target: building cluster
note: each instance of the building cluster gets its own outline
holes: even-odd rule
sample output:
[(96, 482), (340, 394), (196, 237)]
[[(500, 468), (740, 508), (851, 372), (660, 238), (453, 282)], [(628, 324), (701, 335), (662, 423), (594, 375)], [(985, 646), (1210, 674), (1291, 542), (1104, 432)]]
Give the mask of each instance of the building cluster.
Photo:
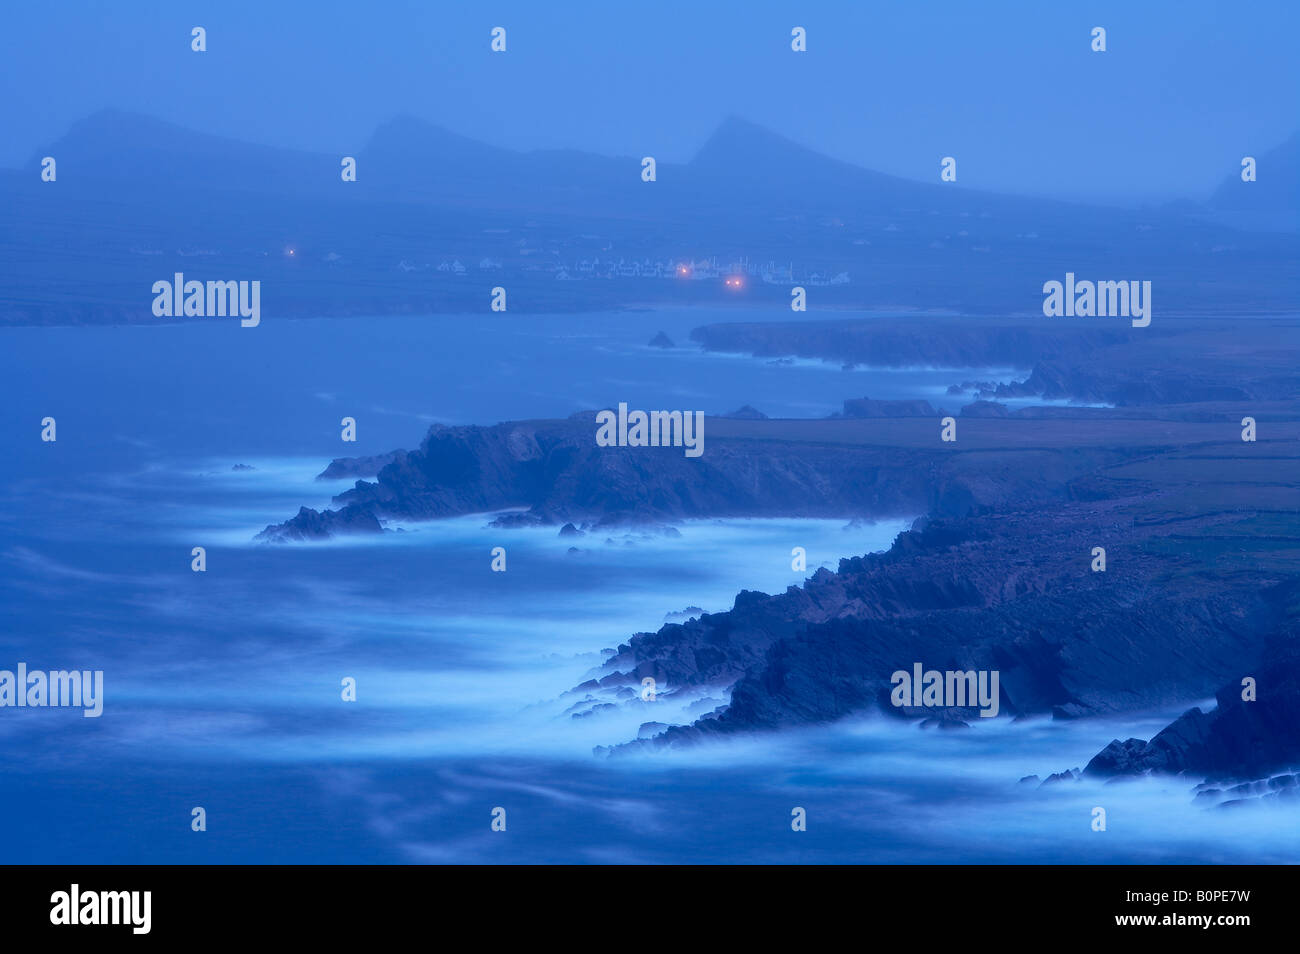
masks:
[[(723, 264), (716, 257), (700, 260), (663, 260), (596, 257), (577, 261), (571, 264), (537, 262), (522, 266), (522, 271), (553, 274), (555, 279), (565, 281), (632, 279), (723, 280), (741, 277), (776, 285), (802, 284), (816, 286), (847, 284), (851, 280), (847, 272), (834, 272), (829, 268), (818, 271), (795, 267), (793, 263), (779, 264), (774, 262), (756, 263), (745, 260)], [(436, 267), (437, 272), (463, 276), (471, 272), (498, 272), (504, 269), (500, 261), (485, 257), (474, 266), (466, 266), (460, 259), (442, 260)], [(403, 259), (398, 265), (403, 271), (428, 270), (432, 265), (416, 266)]]

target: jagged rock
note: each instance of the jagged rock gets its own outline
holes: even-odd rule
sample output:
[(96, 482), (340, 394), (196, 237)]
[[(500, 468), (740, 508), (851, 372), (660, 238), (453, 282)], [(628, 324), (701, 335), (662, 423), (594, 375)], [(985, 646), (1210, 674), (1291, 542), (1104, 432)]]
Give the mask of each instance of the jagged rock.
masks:
[(589, 709), (581, 711), (574, 712), (571, 717), (572, 719), (588, 718), (597, 713), (617, 711), (617, 706), (611, 703), (597, 703)]
[(397, 450), (385, 454), (362, 457), (344, 458), (335, 459), (315, 478), (319, 480), (330, 480), (335, 479), (373, 477), (405, 451)]
[(651, 738), (660, 734), (668, 729), (669, 725), (665, 723), (654, 721), (642, 723), (638, 730), (637, 738), (642, 739), (646, 739)]
[(1143, 740), (1131, 738), (1123, 742), (1115, 739), (1110, 743), (1087, 764), (1085, 771), (1091, 775), (1110, 776), (1143, 772), (1149, 767), (1145, 762), (1147, 743)]
[[(713, 734), (827, 722), (873, 708), (900, 715), (890, 700), (891, 673), (920, 661), (935, 669), (999, 671), (999, 712), (1013, 717), (1033, 713), (1080, 716), (1150, 707), (1176, 694), (1204, 697), (1248, 659), (1260, 659), (1266, 637), (1286, 619), (1292, 587), (1190, 572), (1179, 545), (1166, 553), (1160, 539), (1170, 531), (1159, 524), (1131, 526), (1132, 560), (1122, 577), (1088, 573), (1086, 557), (1099, 525), (1095, 503), (1079, 503), (1055, 509), (1050, 523), (1033, 511), (930, 520), (899, 536), (889, 552), (842, 560), (836, 573), (822, 568), (803, 584), (773, 595), (742, 590), (730, 611), (665, 625), (656, 633), (639, 633), (602, 667), (604, 674), (634, 685), (645, 677), (690, 690), (714, 687), (731, 691), (729, 703), (716, 717), (665, 731), (662, 745), (688, 744)], [(1230, 533), (1235, 518), (1223, 515), (1201, 517), (1202, 534)], [(946, 714), (977, 727), (982, 721), (974, 707)], [(917, 707), (902, 714), (941, 722), (945, 712)]]
[(1256, 679), (1256, 700), (1244, 701), (1241, 677), (1229, 682), (1216, 693), (1217, 707), (1206, 714), (1196, 707), (1189, 710), (1147, 742), (1132, 738), (1122, 742), (1115, 740), (1093, 758), (1084, 769), (1089, 776), (1109, 777), (1150, 773), (1193, 773), (1211, 778), (1261, 778), (1275, 771), (1300, 765), (1300, 647), (1300, 622), (1293, 622), (1269, 641), (1262, 665), (1242, 674)]
[(666, 622), (678, 622), (702, 615), (704, 612), (702, 608), (697, 606), (692, 605), (680, 611), (675, 611), (667, 613), (664, 618)]
[(367, 509), (354, 506), (348, 506), (336, 511), (316, 511), (302, 506), (294, 518), (284, 524), (268, 527), (257, 535), (256, 539), (272, 542), (322, 540), (339, 534), (379, 532), (383, 529), (378, 519)]
[(1269, 778), (1265, 778), (1217, 787), (1204, 782), (1196, 787), (1195, 801), (1214, 804), (1218, 808), (1233, 808), (1253, 802), (1279, 800), (1300, 800), (1300, 774), (1284, 774)]
[(660, 348), (676, 348), (675, 343), (663, 331), (659, 331), (648, 343), (648, 346)]
[[(583, 524), (605, 527), (657, 524), (704, 517), (832, 517), (926, 513), (949, 517), (970, 516), (994, 508), (1057, 504), (1080, 497), (1078, 489), (1091, 479), (1090, 499), (1131, 495), (1141, 483), (1109, 480), (1102, 471), (1126, 461), (1150, 457), (1149, 425), (1138, 422), (1107, 427), (1107, 441), (1073, 440), (1070, 428), (1008, 419), (969, 422), (966, 433), (979, 426), (983, 447), (967, 440), (942, 446), (927, 424), (897, 421), (888, 417), (803, 421), (706, 419), (705, 454), (688, 459), (678, 447), (616, 448), (596, 446), (593, 411), (559, 421), (511, 422), (490, 427), (432, 427), (417, 451), (396, 453), (373, 481), (360, 480), (333, 499), (336, 506), (366, 509), (377, 518), (419, 520), (474, 513), (499, 512), (495, 527)], [(1024, 432), (1038, 433), (1045, 446), (1025, 445)], [(281, 526), (290, 539), (295, 532), (292, 519)], [(1189, 443), (1203, 435), (1189, 430)]]
[(1079, 777), (1078, 769), (1051, 774), (1041, 783), (1040, 787), (1067, 781), (1078, 781)]
[(504, 529), (527, 528), (545, 525), (547, 521), (542, 515), (530, 512), (517, 512), (515, 513), (507, 513), (499, 515), (490, 522), (491, 527)]

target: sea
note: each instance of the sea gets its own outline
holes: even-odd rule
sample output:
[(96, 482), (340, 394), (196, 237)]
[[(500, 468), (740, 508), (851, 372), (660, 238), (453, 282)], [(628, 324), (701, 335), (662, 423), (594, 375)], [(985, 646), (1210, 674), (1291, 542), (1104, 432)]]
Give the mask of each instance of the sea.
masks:
[[(729, 610), (740, 589), (779, 592), (845, 557), (887, 549), (915, 515), (882, 515), (878, 521), (768, 519), (683, 521), (674, 535), (630, 530), (561, 538), (554, 528), (493, 529), (490, 513), (392, 525), (395, 533), (280, 546), (254, 541), (258, 531), (307, 507), (323, 508), (352, 482), (316, 479), (331, 459), (416, 447), (431, 424), (490, 424), (617, 406), (728, 412), (747, 404), (772, 417), (826, 417), (850, 398), (924, 398), (953, 412), (969, 399), (946, 394), (954, 382), (1023, 379), (1027, 368), (844, 368), (829, 362), (704, 353), (689, 340), (690, 329), (719, 320), (763, 320), (762, 315), (683, 309), (570, 315), (451, 315), (299, 320), (178, 319), (173, 325), (0, 328), (0, 669), (103, 671), (103, 714), (88, 719), (80, 708), (0, 708), (0, 862), (13, 863), (1293, 863), (1300, 848), (1294, 812), (1262, 800), (1225, 809), (1194, 795), (1192, 779), (1039, 783), (1050, 774), (1081, 766), (1113, 738), (1149, 737), (1188, 707), (1102, 720), (986, 719), (966, 730), (938, 731), (879, 715), (677, 749), (606, 756), (596, 750), (637, 737), (643, 708), (574, 718), (572, 692), (621, 642), (692, 614)], [(687, 722), (692, 714), (667, 691), (657, 722)], [(506, 572), (490, 570), (493, 548), (507, 550)], [(341, 441), (342, 418), (355, 419), (357, 442)], [(793, 547), (806, 549), (807, 569), (792, 570)], [(204, 547), (205, 571), (192, 571), (194, 547)], [(1093, 826), (1096, 807), (1106, 809), (1106, 830)], [(661, 330), (675, 346), (648, 346)], [(40, 439), (53, 417), (56, 441)]]

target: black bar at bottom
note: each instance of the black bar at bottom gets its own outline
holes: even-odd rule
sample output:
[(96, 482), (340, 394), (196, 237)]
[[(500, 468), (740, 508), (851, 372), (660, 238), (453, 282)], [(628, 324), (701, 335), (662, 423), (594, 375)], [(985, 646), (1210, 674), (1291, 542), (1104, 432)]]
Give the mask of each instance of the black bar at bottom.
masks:
[(0, 913), (7, 937), (39, 935), (86, 941), (115, 937), (130, 942), (283, 939), (337, 943), (353, 938), (371, 941), (400, 930), (445, 932), (458, 927), (495, 937), (514, 932), (540, 942), (539, 930), (559, 938), (617, 941), (618, 936), (667, 939), (679, 932), (737, 938), (785, 927), (819, 933), (841, 927), (862, 938), (899, 925), (922, 926), (927, 942), (949, 936), (968, 941), (977, 936), (1026, 941), (1099, 935), (1183, 938), (1195, 933), (1228, 942), (1296, 928), (1296, 870), (1290, 867), (1194, 866), (1071, 867), (989, 866), (919, 867), (659, 867), (594, 871), (590, 868), (272, 867), (34, 867), (9, 869), (11, 886), (1, 895)]

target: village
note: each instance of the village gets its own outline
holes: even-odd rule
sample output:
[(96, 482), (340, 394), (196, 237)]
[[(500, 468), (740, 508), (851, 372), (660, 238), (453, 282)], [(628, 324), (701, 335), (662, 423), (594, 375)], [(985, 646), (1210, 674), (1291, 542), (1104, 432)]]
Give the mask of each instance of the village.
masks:
[[(761, 264), (746, 260), (723, 264), (715, 257), (699, 260), (662, 260), (595, 257), (576, 261), (572, 264), (552, 263), (533, 263), (523, 267), (522, 271), (552, 274), (556, 280), (567, 281), (627, 279), (721, 280), (733, 287), (740, 287), (749, 279), (775, 285), (801, 284), (808, 286), (824, 286), (848, 284), (851, 278), (847, 272), (818, 271), (795, 267), (793, 263), (781, 265), (771, 261)], [(443, 261), (433, 270), (454, 275), (465, 275), (472, 270), (457, 258)], [(505, 271), (501, 260), (484, 257), (472, 268), (478, 272)], [(431, 265), (416, 266), (403, 259), (398, 265), (404, 272), (433, 269)]]

